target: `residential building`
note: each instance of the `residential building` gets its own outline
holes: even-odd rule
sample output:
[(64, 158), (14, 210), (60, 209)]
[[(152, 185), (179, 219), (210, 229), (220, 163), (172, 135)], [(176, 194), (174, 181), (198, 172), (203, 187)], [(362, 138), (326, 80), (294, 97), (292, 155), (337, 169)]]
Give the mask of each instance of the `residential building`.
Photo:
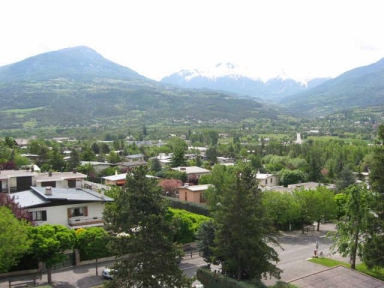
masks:
[(34, 171), (26, 170), (0, 170), (0, 192), (11, 193), (23, 191), (30, 189), (31, 186), (36, 186), (41, 187), (48, 186), (60, 188), (74, 188), (82, 186), (84, 182), (84, 180), (87, 176), (85, 174), (74, 172), (54, 172), (38, 173)]
[[(127, 174), (125, 173), (121, 173), (123, 174), (117, 174), (109, 176), (102, 177), (103, 180), (104, 178), (104, 185), (111, 186), (123, 186), (125, 183)], [(147, 178), (157, 178), (157, 177), (149, 175), (146, 175)]]
[(256, 173), (256, 178), (258, 182), (259, 187), (266, 187), (277, 186), (278, 184), (278, 176), (273, 174)]
[(197, 166), (184, 166), (182, 167), (178, 167), (172, 168), (172, 170), (186, 173), (188, 177), (195, 176), (199, 179), (202, 175), (211, 174), (211, 171), (207, 169), (202, 168)]
[(211, 184), (201, 185), (195, 185), (191, 186), (187, 184), (185, 185), (177, 188), (179, 200), (197, 203), (206, 203), (206, 199), (204, 195), (204, 193), (208, 188), (212, 186)]
[(113, 201), (113, 199), (104, 195), (103, 192), (100, 194), (89, 189), (75, 188), (36, 187), (31, 187), (30, 190), (19, 192), (12, 194), (15, 200), (21, 207), (26, 209), (32, 216), (33, 221), (38, 225), (47, 224), (60, 224), (73, 229), (82, 227), (103, 226), (103, 212), (105, 207), (105, 203)]

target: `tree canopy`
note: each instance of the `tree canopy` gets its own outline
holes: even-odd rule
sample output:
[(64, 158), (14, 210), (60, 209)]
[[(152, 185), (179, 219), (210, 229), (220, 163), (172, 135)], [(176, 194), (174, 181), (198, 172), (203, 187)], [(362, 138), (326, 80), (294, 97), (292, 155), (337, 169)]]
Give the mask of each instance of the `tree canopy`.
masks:
[(147, 167), (143, 165), (135, 168), (127, 176), (126, 186), (115, 196), (115, 205), (107, 207), (104, 215), (106, 222), (110, 224), (109, 229), (118, 234), (111, 243), (111, 248), (116, 256), (130, 255), (115, 264), (117, 271), (112, 282), (108, 283), (109, 287), (152, 287), (164, 286), (169, 287), (188, 287), (191, 281), (183, 275), (175, 259), (183, 253), (173, 241), (176, 230), (167, 211), (166, 204), (161, 196), (157, 181), (146, 177)]
[(9, 208), (4, 206), (0, 206), (0, 273), (8, 272), (11, 267), (18, 263), (18, 262), (30, 248), (31, 243), (28, 238), (28, 233), (29, 225), (26, 221), (22, 220), (18, 220)]

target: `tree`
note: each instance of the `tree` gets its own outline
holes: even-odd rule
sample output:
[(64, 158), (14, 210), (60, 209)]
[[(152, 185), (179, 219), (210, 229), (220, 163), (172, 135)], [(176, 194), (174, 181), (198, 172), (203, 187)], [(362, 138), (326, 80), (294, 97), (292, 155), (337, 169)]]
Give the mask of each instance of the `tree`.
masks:
[(69, 229), (62, 225), (47, 225), (35, 226), (30, 229), (30, 238), (32, 239), (32, 243), (31, 247), (34, 257), (45, 264), (47, 271), (48, 284), (52, 286), (52, 268), (54, 264), (59, 263), (65, 259), (64, 250), (72, 249), (75, 243), (75, 236), (74, 231)]
[(18, 220), (9, 208), (4, 206), (0, 206), (0, 236), (1, 234), (0, 243), (0, 273), (8, 272), (11, 267), (18, 263), (18, 262), (30, 248), (30, 242), (28, 239), (28, 232), (29, 226), (26, 221), (22, 220)]
[(91, 227), (86, 229), (82, 228), (76, 230), (76, 246), (80, 251), (80, 255), (87, 259), (87, 260), (96, 259), (96, 276), (98, 276), (98, 258), (107, 257), (109, 254), (107, 249), (108, 235), (104, 228), (98, 227)]
[(151, 166), (150, 170), (153, 172), (158, 172), (162, 170), (162, 167), (160, 161), (156, 158), (155, 158), (151, 160)]
[(344, 190), (344, 189), (353, 184), (356, 182), (356, 179), (352, 171), (347, 167), (343, 167), (339, 174), (338, 175), (336, 183), (337, 190), (340, 191)]
[(364, 244), (366, 240), (367, 232), (369, 226), (368, 223), (373, 217), (370, 210), (373, 198), (371, 193), (366, 186), (363, 186), (355, 184), (345, 189), (346, 201), (344, 208), (344, 214), (338, 222), (336, 226), (337, 230), (332, 236), (333, 240), (335, 241), (331, 248), (339, 252), (343, 257), (350, 256), (351, 269), (356, 269), (356, 259), (357, 255), (363, 255)]
[(177, 146), (173, 151), (173, 155), (171, 161), (171, 167), (187, 166), (185, 165), (187, 164), (184, 156), (185, 156), (184, 150), (182, 146)]
[(233, 182), (229, 185), (224, 187), (219, 197), (218, 208), (214, 214), (214, 218), (216, 222), (216, 233), (214, 242), (216, 246), (214, 249), (214, 259), (221, 262), (222, 268), (224, 274), (239, 281), (249, 279), (260, 279), (268, 274), (280, 279), (281, 270), (269, 261), (278, 262), (278, 253), (271, 247), (271, 243), (277, 245), (277, 240), (273, 237), (274, 232), (273, 226), (266, 215), (261, 200), (261, 193), (258, 189), (256, 178), (249, 165), (243, 165), (238, 170)]
[(320, 223), (322, 219), (327, 218), (329, 219), (336, 215), (337, 211), (337, 207), (334, 198), (334, 193), (330, 190), (323, 186), (319, 186), (314, 189), (301, 189), (294, 191), (294, 196), (301, 205), (301, 218), (303, 225), (303, 232), (304, 230), (304, 223), (310, 223), (317, 222), (317, 231), (321, 230), (320, 229)]
[(4, 206), (10, 209), (11, 211), (18, 220), (24, 220), (24, 221), (32, 223), (32, 218), (31, 216), (26, 209), (22, 208), (15, 200), (13, 196), (12, 198), (9, 194), (5, 193), (0, 193), (0, 207)]
[(80, 165), (80, 155), (76, 148), (74, 148), (76, 147), (72, 148), (70, 155), (70, 159), (68, 161), (68, 170), (72, 170), (76, 168)]
[(160, 194), (159, 188), (155, 179), (146, 178), (147, 167), (143, 165), (134, 168), (127, 176), (126, 187), (115, 195), (114, 205), (106, 208), (104, 215), (106, 222), (111, 230), (119, 234), (111, 243), (111, 248), (117, 257), (129, 254), (129, 257), (125, 257), (114, 265), (117, 271), (112, 282), (108, 283), (109, 287), (162, 287), (187, 287), (191, 282), (183, 275), (175, 259), (183, 253), (173, 241), (175, 230), (167, 210), (166, 204)]
[(273, 191), (264, 191), (262, 197), (262, 201), (268, 215), (277, 228), (279, 225), (282, 230), (285, 227), (290, 227), (289, 225), (300, 218), (301, 210), (300, 212), (301, 207), (297, 200), (292, 194)]
[(214, 241), (215, 237), (215, 224), (213, 220), (202, 223), (196, 234), (197, 242), (197, 246), (205, 262), (210, 263), (208, 264), (213, 263), (213, 256), (214, 256), (213, 251), (215, 247)]
[(170, 196), (175, 197), (177, 192), (177, 188), (183, 185), (183, 183), (181, 180), (173, 179), (164, 179), (159, 182), (159, 185), (162, 189), (163, 194), (167, 196)]

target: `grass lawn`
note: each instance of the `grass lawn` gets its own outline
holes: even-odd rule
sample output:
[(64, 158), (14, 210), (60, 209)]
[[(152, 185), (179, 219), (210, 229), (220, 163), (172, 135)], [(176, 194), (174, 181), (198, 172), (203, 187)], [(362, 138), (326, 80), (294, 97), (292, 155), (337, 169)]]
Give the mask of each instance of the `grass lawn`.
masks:
[[(360, 272), (381, 280), (384, 281), (384, 269), (375, 269), (369, 270), (364, 263), (361, 263), (356, 265), (356, 270)], [(309, 260), (309, 261), (329, 267), (333, 267), (339, 265), (346, 266), (344, 267), (350, 268), (350, 264), (345, 262), (338, 261), (333, 259), (325, 258), (313, 258)]]

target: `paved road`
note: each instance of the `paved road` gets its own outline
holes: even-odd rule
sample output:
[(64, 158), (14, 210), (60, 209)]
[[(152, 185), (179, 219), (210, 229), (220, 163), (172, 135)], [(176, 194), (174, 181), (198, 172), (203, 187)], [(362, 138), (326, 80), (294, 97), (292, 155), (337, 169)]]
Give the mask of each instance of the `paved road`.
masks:
[[(99, 276), (96, 276), (95, 264), (93, 264), (77, 267), (71, 267), (58, 270), (53, 272), (52, 278), (54, 282), (54, 287), (63, 288), (90, 288), (102, 284), (105, 280), (100, 276), (103, 269), (107, 266), (111, 266), (114, 262), (106, 262), (106, 263), (99, 264), (98, 272), (99, 270)], [(196, 254), (194, 254), (192, 258), (189, 255), (184, 257), (180, 265), (181, 268), (186, 276), (191, 277), (195, 276), (197, 268), (206, 264), (201, 257)], [(43, 284), (47, 283), (47, 277), (45, 273), (41, 280), (37, 280), (39, 284)], [(0, 287), (3, 288), (9, 287), (8, 285), (8, 281), (0, 281)], [(13, 282), (14, 286), (20, 282)], [(194, 283), (195, 284), (199, 283), (196, 280)], [(24, 286), (15, 286), (18, 287), (26, 287)]]
[[(326, 224), (321, 226), (321, 232), (314, 232), (302, 235), (300, 231), (288, 232), (284, 233), (280, 239), (280, 244), (284, 250), (276, 248), (279, 254), (280, 260), (278, 267), (283, 270), (281, 281), (288, 281), (326, 269), (328, 268), (305, 260), (313, 256), (313, 252), (316, 246), (316, 241), (319, 241), (319, 251), (323, 251), (324, 256), (327, 257), (329, 253), (329, 248), (331, 245), (331, 241), (325, 237), (326, 232), (334, 230), (334, 224)], [(53, 280), (55, 283), (55, 287), (64, 288), (88, 288), (102, 284), (104, 280), (100, 276), (95, 276), (95, 264), (85, 266), (68, 268), (53, 272)], [(203, 259), (194, 253), (192, 258), (188, 255), (185, 256), (180, 266), (188, 277), (193, 277), (198, 267), (205, 265)], [(113, 263), (103, 263), (99, 265), (99, 275), (106, 265), (110, 265)], [(347, 262), (347, 260), (336, 254), (331, 256), (332, 258)], [(277, 279), (269, 279), (264, 281), (267, 285), (271, 285), (275, 283)], [(4, 281), (0, 283), (0, 287), (4, 288), (8, 287), (8, 282)], [(46, 274), (38, 283), (47, 283)]]
[[(283, 270), (280, 281), (288, 281), (296, 279), (300, 277), (328, 269), (327, 267), (307, 261), (307, 259), (312, 257), (314, 255), (314, 251), (316, 247), (316, 241), (318, 241), (318, 252), (322, 251), (324, 257), (329, 257), (341, 261), (348, 262), (348, 259), (343, 258), (338, 254), (332, 254), (329, 247), (332, 245), (332, 241), (326, 237), (327, 232), (335, 230), (335, 224), (324, 224), (320, 226), (320, 231), (310, 232), (307, 234), (302, 234), (301, 231), (285, 232), (279, 241), (283, 249), (276, 248), (276, 250), (279, 254), (280, 261), (277, 266)], [(270, 285), (274, 284), (277, 279), (269, 279), (264, 281), (265, 284)]]

